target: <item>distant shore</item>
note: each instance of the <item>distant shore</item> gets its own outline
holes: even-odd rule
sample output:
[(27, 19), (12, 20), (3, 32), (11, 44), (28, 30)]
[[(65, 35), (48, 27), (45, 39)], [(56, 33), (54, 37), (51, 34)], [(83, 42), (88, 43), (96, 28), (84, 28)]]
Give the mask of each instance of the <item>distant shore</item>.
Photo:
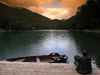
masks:
[[(68, 29), (71, 31), (77, 31), (90, 32), (100, 32), (100, 29), (82, 29), (84, 30), (80, 29)], [(26, 30), (5, 30), (1, 28), (0, 27), (0, 32), (13, 31), (28, 31)], [(57, 30), (59, 30), (58, 28)]]
[(100, 29), (83, 29), (85, 30), (77, 29), (70, 29), (70, 31), (78, 31), (89, 32), (100, 32)]

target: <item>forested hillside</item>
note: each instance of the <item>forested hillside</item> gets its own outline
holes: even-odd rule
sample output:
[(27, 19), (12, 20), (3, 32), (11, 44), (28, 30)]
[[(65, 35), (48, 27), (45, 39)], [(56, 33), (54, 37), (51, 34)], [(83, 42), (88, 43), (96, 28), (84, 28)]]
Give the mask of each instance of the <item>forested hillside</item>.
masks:
[(24, 8), (18, 7), (11, 7), (4, 4), (0, 3), (0, 28), (4, 29), (5, 30), (32, 30), (47, 29), (57, 29), (57, 28), (59, 25), (55, 20), (53, 21), (48, 18), (41, 15), (37, 13), (33, 12), (30, 11)]
[(63, 23), (63, 27), (65, 27), (67, 29), (100, 29), (100, 0), (89, 0), (85, 3), (87, 4), (81, 5), (83, 6), (78, 7), (76, 15), (72, 17)]

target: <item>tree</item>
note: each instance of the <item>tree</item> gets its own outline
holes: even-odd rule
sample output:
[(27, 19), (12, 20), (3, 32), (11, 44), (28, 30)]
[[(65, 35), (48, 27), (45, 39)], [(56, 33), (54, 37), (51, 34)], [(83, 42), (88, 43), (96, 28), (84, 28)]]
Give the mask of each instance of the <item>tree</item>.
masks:
[(83, 6), (78, 7), (76, 15), (72, 17), (65, 22), (67, 27), (71, 29), (96, 29), (100, 28), (100, 10), (99, 12), (100, 6), (100, 0), (89, 0), (85, 3), (87, 4), (81, 5)]

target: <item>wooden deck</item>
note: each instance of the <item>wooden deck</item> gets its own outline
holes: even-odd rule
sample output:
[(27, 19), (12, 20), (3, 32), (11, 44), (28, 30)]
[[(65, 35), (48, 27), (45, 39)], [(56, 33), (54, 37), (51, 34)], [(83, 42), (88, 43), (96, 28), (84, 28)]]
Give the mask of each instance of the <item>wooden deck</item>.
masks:
[[(73, 64), (61, 63), (33, 63), (19, 62), (12, 62), (0, 61), (0, 75), (82, 75), (78, 73), (77, 73), (75, 69), (77, 67)], [(99, 68), (95, 68), (97, 67), (93, 64), (92, 63), (93, 73), (91, 74), (85, 74), (88, 75), (100, 75), (100, 69)]]

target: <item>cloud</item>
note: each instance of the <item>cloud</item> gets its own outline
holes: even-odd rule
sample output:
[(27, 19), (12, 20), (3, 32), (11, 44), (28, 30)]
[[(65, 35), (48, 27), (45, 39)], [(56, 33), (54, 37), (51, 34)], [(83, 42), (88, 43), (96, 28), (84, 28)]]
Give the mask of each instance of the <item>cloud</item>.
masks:
[(28, 7), (26, 8), (32, 11), (32, 12), (36, 12), (40, 14), (43, 14), (45, 11), (44, 7), (40, 7), (30, 6), (32, 7)]
[[(61, 19), (65, 17), (66, 16), (68, 12), (66, 8), (48, 8), (46, 9), (45, 10), (45, 11), (42, 15), (46, 16), (52, 19)], [(66, 18), (68, 18), (67, 16)]]
[(49, 8), (45, 9), (44, 7), (38, 7), (38, 10), (37, 7), (28, 7), (30, 8), (26, 8), (34, 12), (36, 12), (45, 16), (51, 19), (64, 19), (69, 18), (68, 14), (67, 16), (68, 12), (66, 8)]
[[(26, 8), (32, 11), (32, 12), (36, 12), (45, 16), (52, 19), (67, 19), (76, 14), (77, 8), (83, 4), (86, 3), (86, 0), (0, 0), (0, 2), (6, 3), (7, 4), (11, 6), (22, 7)], [(47, 8), (45, 7), (50, 6)], [(62, 5), (63, 7), (60, 6)], [(56, 6), (57, 4), (57, 8)], [(58, 7), (59, 5), (60, 7)]]
[(86, 0), (63, 0), (61, 3), (61, 5), (67, 8), (76, 8), (80, 6), (81, 6), (81, 5), (86, 3)]
[(86, 0), (63, 0), (61, 3), (61, 5), (65, 7), (66, 8), (67, 8), (69, 14), (67, 15), (70, 17), (76, 14), (77, 10), (78, 7), (86, 3)]
[(41, 6), (47, 6), (45, 5), (50, 6), (53, 4), (50, 4), (54, 1), (52, 0), (0, 0), (1, 1), (12, 6), (27, 7), (32, 6), (38, 7)]

